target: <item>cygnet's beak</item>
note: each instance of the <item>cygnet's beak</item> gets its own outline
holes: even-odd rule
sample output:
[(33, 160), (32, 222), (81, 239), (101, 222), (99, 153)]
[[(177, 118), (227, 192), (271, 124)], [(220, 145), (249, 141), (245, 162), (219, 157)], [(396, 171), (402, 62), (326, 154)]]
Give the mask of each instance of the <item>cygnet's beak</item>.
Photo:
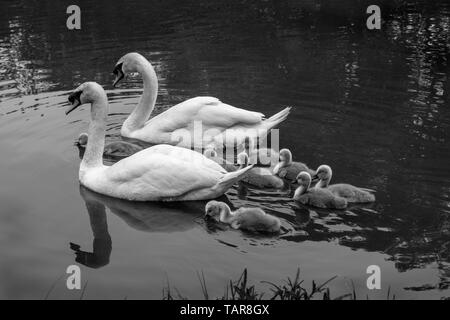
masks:
[(68, 108), (65, 110), (65, 114), (67, 115), (81, 105), (81, 100), (80, 102), (81, 96), (81, 91), (75, 91), (69, 95), (68, 100), (70, 104)]
[(209, 220), (214, 219), (213, 214), (212, 216), (211, 212), (205, 211), (204, 218), (204, 219)]

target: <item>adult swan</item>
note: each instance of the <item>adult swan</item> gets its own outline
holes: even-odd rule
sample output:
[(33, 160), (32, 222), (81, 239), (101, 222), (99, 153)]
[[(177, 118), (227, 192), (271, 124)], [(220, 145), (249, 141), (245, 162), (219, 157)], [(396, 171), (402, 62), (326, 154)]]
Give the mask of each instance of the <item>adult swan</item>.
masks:
[(154, 108), (158, 91), (158, 80), (154, 69), (148, 60), (138, 53), (128, 53), (117, 62), (113, 72), (115, 76), (114, 86), (128, 74), (137, 72), (143, 76), (143, 94), (137, 106), (122, 125), (121, 132), (122, 136), (156, 144), (166, 143), (186, 148), (198, 147), (211, 148), (221, 148), (225, 146), (241, 146), (248, 135), (255, 143), (257, 138), (264, 139), (270, 130), (286, 119), (291, 109), (287, 108), (267, 119), (262, 113), (250, 111), (228, 105), (213, 97), (196, 97), (178, 104), (148, 120)]
[(213, 199), (222, 195), (252, 167), (250, 166), (235, 172), (228, 173), (219, 165), (201, 154), (191, 150), (168, 145), (157, 145), (141, 151), (110, 166), (103, 165), (102, 158), (105, 140), (106, 119), (108, 112), (108, 103), (106, 93), (100, 85), (94, 82), (86, 82), (77, 88), (68, 98), (70, 105), (66, 111), (66, 115), (81, 105), (87, 103), (91, 103), (91, 120), (89, 126), (89, 138), (79, 171), (79, 179), (81, 184), (89, 189), (112, 197), (137, 201), (172, 201)]

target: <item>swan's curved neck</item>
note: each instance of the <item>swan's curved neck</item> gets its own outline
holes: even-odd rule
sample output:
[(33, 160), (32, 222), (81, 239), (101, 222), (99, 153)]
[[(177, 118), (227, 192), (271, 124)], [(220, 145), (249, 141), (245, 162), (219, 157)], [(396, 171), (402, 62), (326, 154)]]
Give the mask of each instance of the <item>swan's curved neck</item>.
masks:
[(232, 217), (231, 209), (230, 209), (228, 205), (224, 204), (222, 204), (220, 210), (220, 221), (225, 223), (229, 223)]
[(95, 167), (103, 166), (103, 153), (105, 142), (105, 138), (106, 120), (108, 112), (108, 105), (106, 95), (100, 97), (92, 103), (91, 108), (91, 121), (89, 127), (88, 135), (89, 137), (86, 148), (80, 167), (80, 171), (82, 172), (87, 169)]
[(317, 186), (320, 188), (327, 188), (331, 180), (331, 173), (329, 173), (327, 177), (323, 179), (321, 179), (317, 182)]
[(292, 162), (292, 158), (285, 158), (276, 165), (273, 171), (274, 171), (275, 174), (277, 174), (281, 168), (284, 168), (289, 166)]
[(327, 179), (322, 179), (317, 182), (317, 187), (322, 188), (327, 188), (329, 184), (329, 180)]
[(125, 121), (122, 127), (126, 129), (124, 130), (133, 131), (139, 129), (143, 127), (150, 116), (154, 108), (157, 96), (158, 88), (158, 82), (157, 77), (155, 71), (153, 67), (150, 63), (146, 61), (139, 65), (138, 69), (138, 73), (142, 75), (143, 81), (143, 93), (137, 106)]
[(95, 201), (90, 200), (86, 201), (85, 199), (88, 213), (89, 214), (90, 222), (94, 237), (94, 239), (106, 239), (110, 241), (112, 240), (108, 231), (107, 219), (105, 207), (102, 203)]
[(301, 185), (295, 190), (294, 197), (294, 198), (298, 197), (305, 193), (306, 193), (309, 188), (309, 186), (307, 185)]
[(282, 162), (284, 166), (288, 166), (292, 164), (292, 155), (288, 154), (290, 155), (287, 155), (283, 162)]

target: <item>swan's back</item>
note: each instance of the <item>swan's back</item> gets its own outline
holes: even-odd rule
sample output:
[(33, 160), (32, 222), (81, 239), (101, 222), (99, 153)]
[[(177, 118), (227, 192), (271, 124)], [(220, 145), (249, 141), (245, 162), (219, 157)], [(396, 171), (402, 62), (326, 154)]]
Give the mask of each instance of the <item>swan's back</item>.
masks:
[(228, 161), (227, 160), (217, 156), (212, 156), (207, 158), (215, 162), (228, 172), (232, 172), (237, 170), (239, 168), (232, 163)]
[(164, 122), (165, 129), (174, 131), (181, 128), (185, 128), (192, 129), (193, 124), (193, 120), (202, 121), (202, 125), (204, 129), (211, 128), (229, 128), (238, 124), (244, 124), (249, 125), (256, 124), (262, 121), (264, 116), (262, 113), (250, 111), (232, 106), (221, 102), (218, 98), (203, 96), (189, 99), (174, 106), (162, 113), (149, 120), (155, 123), (160, 122)]
[(341, 184), (337, 184), (329, 185), (328, 188), (334, 195), (345, 198), (349, 202), (356, 203), (360, 203), (375, 202), (375, 196), (368, 191), (354, 186), (349, 184)]
[(262, 209), (258, 208), (240, 208), (233, 214), (233, 220), (232, 224), (237, 224), (239, 228), (250, 231), (261, 232), (279, 232), (280, 228), (280, 220), (273, 216), (265, 213)]

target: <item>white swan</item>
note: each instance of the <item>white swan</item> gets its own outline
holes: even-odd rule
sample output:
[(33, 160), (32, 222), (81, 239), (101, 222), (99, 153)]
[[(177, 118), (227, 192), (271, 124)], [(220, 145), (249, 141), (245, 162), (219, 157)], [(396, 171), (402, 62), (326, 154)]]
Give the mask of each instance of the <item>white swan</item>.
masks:
[(239, 229), (256, 232), (265, 232), (276, 233), (280, 231), (281, 224), (279, 219), (271, 215), (267, 214), (260, 208), (248, 208), (242, 207), (232, 213), (228, 205), (222, 202), (214, 201), (209, 201), (205, 207), (205, 217), (211, 217), (219, 221), (230, 225), (235, 229)]
[(215, 198), (221, 196), (236, 182), (243, 177), (252, 166), (228, 174), (221, 166), (192, 150), (166, 145), (157, 145), (141, 151), (110, 166), (103, 165), (102, 156), (105, 140), (106, 119), (108, 112), (108, 103), (106, 94), (102, 87), (94, 82), (87, 82), (78, 87), (68, 98), (71, 104), (65, 113), (68, 114), (82, 104), (91, 102), (91, 121), (89, 127), (89, 138), (79, 171), (79, 180), (82, 185), (96, 192), (117, 198), (139, 201), (164, 201), (203, 200)]
[[(241, 146), (246, 136), (250, 136), (255, 142), (257, 138), (265, 138), (270, 130), (286, 119), (291, 109), (286, 108), (268, 119), (265, 119), (262, 113), (245, 110), (228, 105), (213, 97), (196, 97), (185, 101), (149, 119), (149, 117), (154, 109), (158, 91), (158, 80), (154, 69), (148, 60), (138, 53), (128, 53), (117, 62), (113, 72), (115, 76), (114, 87), (127, 74), (136, 72), (142, 75), (144, 90), (138, 105), (124, 122), (121, 129), (122, 136), (136, 139), (150, 143), (157, 144), (165, 143), (187, 148), (221, 148), (225, 146)], [(202, 136), (200, 140), (194, 133), (197, 129)]]
[(375, 197), (371, 192), (375, 191), (371, 189), (357, 187), (349, 184), (341, 183), (337, 184), (329, 185), (332, 177), (332, 170), (330, 166), (326, 165), (320, 165), (316, 171), (316, 175), (319, 180), (314, 188), (324, 188), (330, 191), (335, 195), (345, 198), (348, 202), (355, 203), (367, 203), (375, 201)]

